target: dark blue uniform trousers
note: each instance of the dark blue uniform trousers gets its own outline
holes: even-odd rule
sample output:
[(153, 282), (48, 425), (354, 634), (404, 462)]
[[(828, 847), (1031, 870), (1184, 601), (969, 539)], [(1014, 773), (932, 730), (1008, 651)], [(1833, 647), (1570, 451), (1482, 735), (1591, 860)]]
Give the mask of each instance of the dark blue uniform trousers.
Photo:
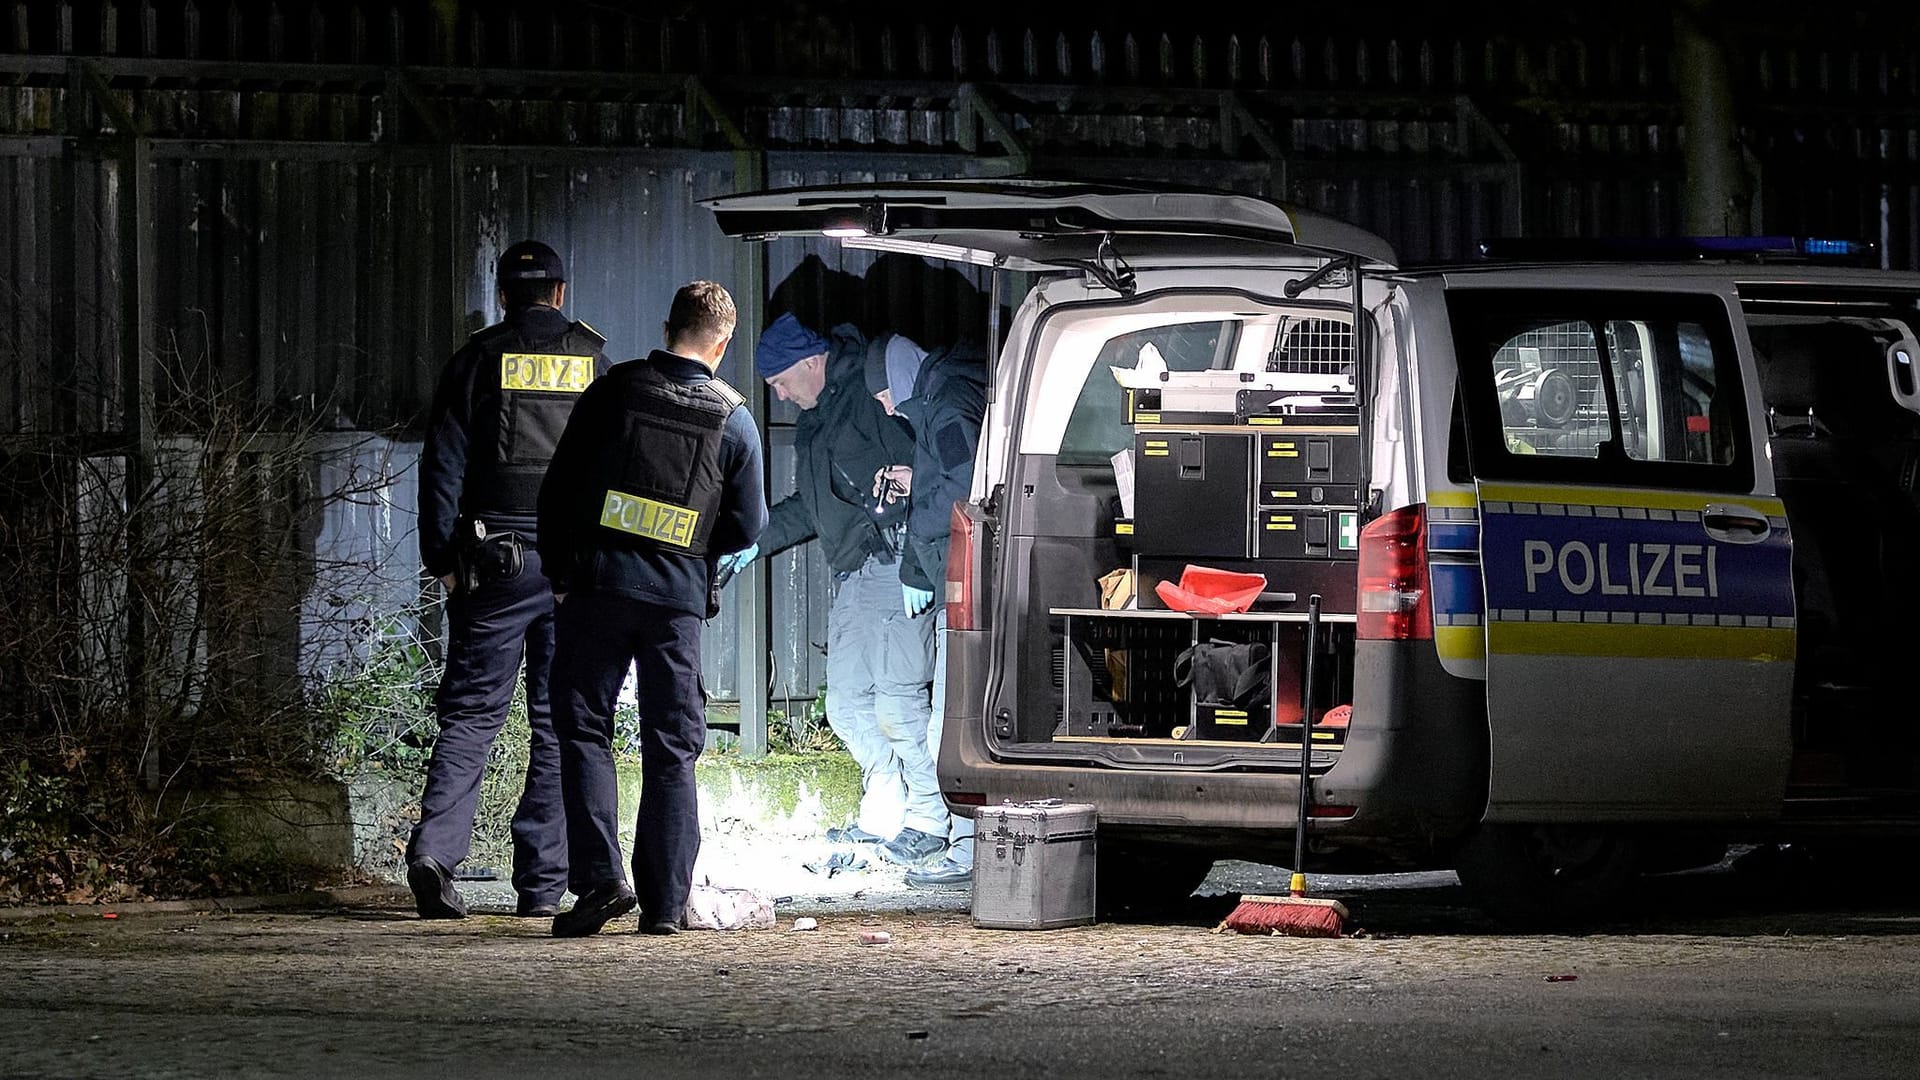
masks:
[(700, 677), (702, 619), (691, 613), (623, 597), (585, 593), (570, 595), (559, 607), (553, 693), (555, 727), (561, 746), (571, 888), (578, 895), (621, 880), (616, 771), (612, 748), (616, 700), (630, 664), (636, 666), (642, 780), (632, 864), (633, 883), (645, 921), (681, 921), (701, 840), (694, 769), (706, 736), (705, 702)]
[(471, 593), (457, 593), (448, 601), (449, 640), (444, 674), (435, 700), (440, 731), (433, 749), (421, 802), (421, 820), (411, 836), (408, 856), (427, 855), (451, 869), (469, 853), (481, 781), (491, 746), (505, 721), (524, 657), (527, 711), (531, 733), (530, 760), (524, 788), (512, 821), (514, 887), (524, 901), (543, 904), (557, 903), (566, 889), (567, 873), (560, 748), (554, 732), (549, 701), (549, 671), (554, 651), (554, 602), (536, 551), (527, 549), (523, 571), (514, 578), (486, 583)]

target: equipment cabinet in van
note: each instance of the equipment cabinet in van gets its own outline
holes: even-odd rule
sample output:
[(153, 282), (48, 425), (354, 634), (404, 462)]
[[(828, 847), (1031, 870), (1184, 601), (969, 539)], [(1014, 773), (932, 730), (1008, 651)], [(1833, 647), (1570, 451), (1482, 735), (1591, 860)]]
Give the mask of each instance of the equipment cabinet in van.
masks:
[[(1761, 238), (1630, 251), (1498, 250), (1470, 266), (1404, 269), (1382, 239), (1327, 217), (1240, 195), (1047, 182), (977, 181), (818, 188), (719, 198), (710, 203), (723, 231), (754, 240), (794, 234), (993, 267), (995, 289), (1026, 282), (998, 342), (971, 500), (953, 508), (941, 785), (955, 811), (1054, 796), (1098, 807), (1102, 906), (1159, 902), (1191, 891), (1217, 858), (1290, 861), (1302, 754), (1306, 754), (1316, 870), (1453, 869), (1493, 912), (1515, 922), (1566, 923), (1611, 909), (1636, 874), (1712, 863), (1733, 843), (1910, 837), (1920, 832), (1920, 729), (1900, 676), (1916, 641), (1899, 583), (1920, 555), (1919, 275), (1823, 264), (1847, 245)], [(1246, 611), (1209, 613), (1179, 590), (1188, 568), (1260, 575)], [(1228, 665), (1206, 688), (1197, 661)], [(1324, 613), (1306, 656), (1312, 598)], [(1310, 660), (1316, 700), (1302, 700)]]

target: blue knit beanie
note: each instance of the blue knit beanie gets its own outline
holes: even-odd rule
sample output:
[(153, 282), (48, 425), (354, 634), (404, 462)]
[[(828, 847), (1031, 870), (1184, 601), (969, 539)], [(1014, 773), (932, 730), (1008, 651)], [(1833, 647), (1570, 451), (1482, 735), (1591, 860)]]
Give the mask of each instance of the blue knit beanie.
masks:
[(762, 334), (755, 350), (755, 366), (761, 378), (772, 378), (808, 357), (829, 353), (829, 347), (826, 340), (803, 325), (790, 313), (785, 313), (770, 324)]

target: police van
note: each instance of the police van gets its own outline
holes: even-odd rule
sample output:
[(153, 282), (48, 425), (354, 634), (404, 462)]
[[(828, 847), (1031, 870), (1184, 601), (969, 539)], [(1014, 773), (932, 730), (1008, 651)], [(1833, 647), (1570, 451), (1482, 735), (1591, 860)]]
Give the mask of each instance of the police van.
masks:
[(1920, 561), (1920, 275), (1848, 267), (1851, 244), (1764, 238), (1585, 252), (1491, 245), (1473, 265), (1404, 270), (1382, 239), (1328, 217), (1246, 196), (1049, 182), (888, 183), (727, 197), (710, 203), (729, 235), (836, 235), (846, 244), (994, 267), (998, 350), (971, 502), (955, 507), (941, 784), (958, 813), (1009, 799), (1060, 797), (1098, 807), (1102, 906), (1185, 896), (1220, 858), (1290, 862), (1302, 754), (1310, 777), (1310, 868), (1324, 872), (1453, 867), (1488, 908), (1514, 921), (1566, 922), (1611, 909), (1637, 874), (1713, 863), (1730, 843), (1902, 837), (1920, 834), (1920, 719), (1903, 695), (1916, 637), (1901, 582)]

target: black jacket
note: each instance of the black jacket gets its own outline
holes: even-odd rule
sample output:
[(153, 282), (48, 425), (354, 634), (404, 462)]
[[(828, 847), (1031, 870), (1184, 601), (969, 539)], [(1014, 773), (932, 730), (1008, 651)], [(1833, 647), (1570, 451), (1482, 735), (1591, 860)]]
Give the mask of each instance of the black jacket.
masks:
[(874, 474), (883, 466), (910, 464), (914, 445), (908, 429), (866, 392), (864, 371), (865, 339), (853, 325), (840, 325), (831, 331), (826, 385), (815, 407), (802, 412), (795, 428), (796, 491), (775, 505), (759, 542), (763, 554), (771, 555), (818, 537), (822, 542), (831, 569), (842, 574), (858, 569), (869, 555), (889, 552), (882, 530), (905, 519), (907, 505), (899, 501), (876, 515), (872, 490)]
[[(433, 576), (449, 575), (454, 569), (453, 535), (458, 517), (472, 510), (472, 486), (484, 470), (469, 456), (470, 445), (491, 446), (483, 437), (499, 424), (501, 394), (497, 378), (480, 378), (481, 341), (491, 338), (499, 326), (511, 327), (529, 352), (556, 344), (576, 325), (553, 307), (533, 306), (509, 311), (506, 321), (476, 333), (445, 365), (431, 408), (419, 469), (418, 528), (422, 563)], [(534, 514), (490, 516), (486, 523), (492, 531), (512, 530), (532, 543), (537, 528)], [(604, 375), (611, 365), (604, 353), (596, 349), (594, 356), (595, 376)]]
[(962, 345), (934, 350), (924, 361), (917, 376), (912, 396), (896, 409), (914, 431), (913, 474), (906, 551), (901, 572), (902, 583), (943, 595), (952, 506), (969, 495), (986, 404), (987, 375), (984, 357), (972, 346)]
[[(757, 429), (745, 406), (736, 407), (727, 418), (719, 451), (724, 490), (706, 557), (680, 553), (656, 546), (633, 547), (612, 541), (593, 520), (607, 493), (595, 487), (592, 459), (622, 445), (624, 412), (619, 406), (619, 367), (611, 377), (596, 382), (582, 395), (551, 462), (539, 499), (540, 552), (542, 567), (556, 593), (589, 592), (617, 595), (706, 616), (712, 572), (718, 556), (754, 544), (767, 522), (762, 451)], [(703, 363), (658, 349), (647, 358), (628, 363), (649, 364), (676, 382), (692, 384), (712, 377)]]

